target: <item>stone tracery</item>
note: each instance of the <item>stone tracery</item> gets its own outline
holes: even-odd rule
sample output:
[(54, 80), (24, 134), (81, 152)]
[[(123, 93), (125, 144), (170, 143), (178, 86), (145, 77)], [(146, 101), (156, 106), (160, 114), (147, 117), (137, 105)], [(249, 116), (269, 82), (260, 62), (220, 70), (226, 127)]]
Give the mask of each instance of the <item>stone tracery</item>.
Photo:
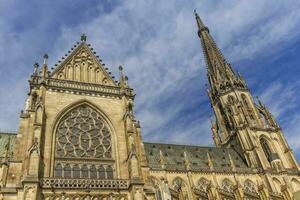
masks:
[[(76, 178), (113, 178), (113, 168), (110, 164), (102, 165), (100, 161), (112, 161), (112, 152), (111, 135), (108, 127), (98, 112), (89, 106), (87, 105), (82, 105), (75, 108), (65, 115), (60, 121), (57, 128), (56, 135), (55, 162), (56, 164), (54, 174), (55, 176), (69, 178), (73, 177)], [(97, 176), (97, 171), (99, 172)]]
[(92, 158), (96, 159), (103, 158), (111, 158), (111, 136), (109, 130), (98, 113), (91, 108), (83, 104), (82, 106), (75, 108), (62, 119), (58, 126), (57, 132), (56, 143), (56, 157), (59, 158)]

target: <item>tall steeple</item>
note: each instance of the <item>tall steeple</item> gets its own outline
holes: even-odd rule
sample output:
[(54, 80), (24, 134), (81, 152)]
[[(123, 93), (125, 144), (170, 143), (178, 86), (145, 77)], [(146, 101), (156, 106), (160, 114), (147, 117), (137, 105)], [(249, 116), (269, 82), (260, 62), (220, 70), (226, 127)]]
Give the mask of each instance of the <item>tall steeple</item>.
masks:
[(194, 11), (198, 28), (198, 34), (201, 40), (202, 45), (204, 54), (208, 69), (208, 77), (210, 85), (213, 90), (217, 90), (221, 85), (232, 85), (234, 84), (234, 80), (238, 78), (232, 69), (230, 64), (228, 63), (218, 47), (217, 46), (212, 37), (209, 33), (209, 29), (205, 25), (197, 13)]
[[(289, 147), (279, 126), (276, 122), (274, 118), (265, 106), (260, 102), (257, 104), (254, 100), (241, 75), (235, 74), (231, 66), (226, 60), (210, 34), (208, 29), (195, 11), (195, 16), (198, 29), (198, 35), (201, 41), (204, 55), (207, 64), (208, 72), (208, 79), (210, 86), (208, 89), (208, 93), (215, 116), (216, 121), (212, 121), (212, 128), (213, 138), (216, 146), (229, 147), (240, 153), (250, 167), (256, 167), (266, 169), (278, 166), (276, 169), (282, 169), (283, 163), (287, 163), (287, 159), (291, 161), (286, 167), (297, 168), (297, 162), (295, 161), (293, 153), (289, 152)], [(279, 146), (274, 140), (275, 136), (284, 150), (283, 152), (271, 147)]]

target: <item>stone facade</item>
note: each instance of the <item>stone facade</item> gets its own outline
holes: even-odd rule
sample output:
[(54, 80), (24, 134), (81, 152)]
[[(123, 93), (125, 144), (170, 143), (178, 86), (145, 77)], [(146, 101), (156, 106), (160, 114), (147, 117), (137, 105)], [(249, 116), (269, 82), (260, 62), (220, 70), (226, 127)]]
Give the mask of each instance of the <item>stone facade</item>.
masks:
[(217, 147), (208, 147), (151, 143), (143, 142), (140, 125), (134, 115), (134, 91), (128, 85), (128, 78), (123, 75), (123, 67), (119, 66), (119, 80), (115, 81), (102, 62), (95, 54), (83, 35), (80, 42), (75, 45), (52, 72), (48, 71), (48, 56), (44, 55), (44, 61), (41, 68), (36, 64), (29, 82), (30, 88), (25, 108), (21, 113), (18, 133), (1, 133), (0, 146), (1, 159), (0, 176), (0, 199), (12, 200), (17, 199), (27, 200), (31, 199), (118, 200), (146, 200), (233, 199), (294, 199), (293, 194), (300, 189), (299, 166), (292, 151), (289, 147), (279, 126), (267, 108), (261, 102), (255, 103), (243, 78), (235, 73), (214, 42), (207, 28), (196, 13), (199, 35), (208, 67), (209, 88), (208, 92), (217, 121), (212, 121), (212, 135)]

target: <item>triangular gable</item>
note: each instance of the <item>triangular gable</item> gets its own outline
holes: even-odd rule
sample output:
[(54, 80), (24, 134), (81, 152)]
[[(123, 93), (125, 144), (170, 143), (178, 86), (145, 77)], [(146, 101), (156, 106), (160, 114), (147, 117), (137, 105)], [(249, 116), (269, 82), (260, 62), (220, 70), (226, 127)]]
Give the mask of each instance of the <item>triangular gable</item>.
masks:
[(105, 85), (116, 86), (116, 85), (113, 79), (106, 71), (102, 64), (98, 60), (92, 51), (84, 41), (78, 47), (74, 49), (72, 53), (71, 52), (60, 65), (51, 73), (51, 77), (54, 78), (68, 80), (83, 82), (88, 83), (95, 83)]

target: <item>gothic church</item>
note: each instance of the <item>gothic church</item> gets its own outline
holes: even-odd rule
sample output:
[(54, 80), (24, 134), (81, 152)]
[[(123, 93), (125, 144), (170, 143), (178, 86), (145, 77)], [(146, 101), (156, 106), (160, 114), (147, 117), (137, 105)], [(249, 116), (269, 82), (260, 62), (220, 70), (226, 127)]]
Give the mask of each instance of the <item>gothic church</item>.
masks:
[(35, 64), (29, 82), (29, 91), (24, 110), (20, 113), (20, 123), (17, 133), (0, 133), (0, 199), (11, 200), (60, 200), (212, 200), (255, 199), (271, 200), (296, 199), (296, 194), (300, 189), (299, 165), (280, 128), (273, 116), (262, 102), (255, 102), (242, 76), (234, 72), (231, 66), (224, 57), (200, 17), (195, 12), (198, 31), (207, 65), (209, 86), (208, 93), (215, 116), (211, 129), (215, 147), (150, 143), (142, 141), (141, 126), (134, 113), (134, 90), (128, 86), (128, 78), (124, 76), (122, 66), (119, 67), (119, 80), (115, 81), (88, 43), (85, 34), (81, 39), (56, 66), (54, 70), (48, 71), (48, 55), (44, 56), (43, 65)]

